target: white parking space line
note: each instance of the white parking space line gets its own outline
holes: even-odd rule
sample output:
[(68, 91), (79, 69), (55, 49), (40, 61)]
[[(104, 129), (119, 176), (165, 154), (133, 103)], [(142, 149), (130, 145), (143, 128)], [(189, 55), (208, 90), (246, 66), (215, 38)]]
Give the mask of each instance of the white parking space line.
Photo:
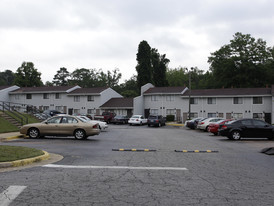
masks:
[(7, 189), (0, 194), (0, 206), (7, 206), (27, 187), (25, 186), (9, 186), (8, 189)]
[(79, 166), (67, 165), (63, 165), (48, 164), (43, 166), (43, 167), (56, 168), (73, 169), (120, 169), (137, 170), (188, 170), (187, 168), (175, 167), (139, 167), (121, 166)]

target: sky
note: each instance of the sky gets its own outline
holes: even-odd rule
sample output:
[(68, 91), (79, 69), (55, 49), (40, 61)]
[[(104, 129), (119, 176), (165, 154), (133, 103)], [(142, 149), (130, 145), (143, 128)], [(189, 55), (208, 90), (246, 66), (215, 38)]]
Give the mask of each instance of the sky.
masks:
[(230, 42), (237, 31), (245, 34), (249, 34), (256, 39), (260, 38), (267, 42), (267, 46), (274, 47), (274, 0), (268, 0), (0, 0), (0, 71), (11, 70), (15, 72), (23, 62), (33, 62), (37, 70), (42, 73), (41, 77), (43, 82), (52, 81), (54, 76), (61, 67), (67, 68), (69, 72), (82, 68), (101, 70), (105, 72), (118, 68), (122, 75), (121, 81), (127, 80), (137, 73), (135, 68), (137, 64), (136, 57), (139, 43), (144, 40), (153, 48), (158, 49), (159, 54), (165, 54), (170, 61), (169, 68), (173, 69), (181, 67), (197, 67), (201, 70), (207, 71), (209, 69), (208, 56)]

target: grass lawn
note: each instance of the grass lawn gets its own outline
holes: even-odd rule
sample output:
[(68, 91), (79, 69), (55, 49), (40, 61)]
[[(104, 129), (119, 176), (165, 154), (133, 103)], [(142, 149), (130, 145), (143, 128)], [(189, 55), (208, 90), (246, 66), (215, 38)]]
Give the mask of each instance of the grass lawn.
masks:
[(0, 117), (0, 133), (12, 132), (16, 132), (20, 130), (15, 126), (4, 119)]
[(35, 157), (45, 154), (44, 153), (43, 151), (32, 148), (22, 147), (18, 146), (14, 146), (0, 145), (0, 162), (6, 162), (18, 160)]

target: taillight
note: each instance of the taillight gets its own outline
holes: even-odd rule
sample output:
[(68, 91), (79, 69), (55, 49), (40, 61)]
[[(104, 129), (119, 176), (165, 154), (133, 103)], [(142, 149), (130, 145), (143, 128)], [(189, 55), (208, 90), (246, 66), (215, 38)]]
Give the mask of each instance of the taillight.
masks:
[(205, 123), (203, 122), (201, 122), (201, 125)]
[(95, 126), (94, 124), (92, 128), (97, 129), (98, 127), (96, 123)]
[(227, 129), (227, 126), (224, 125), (220, 128), (223, 129)]

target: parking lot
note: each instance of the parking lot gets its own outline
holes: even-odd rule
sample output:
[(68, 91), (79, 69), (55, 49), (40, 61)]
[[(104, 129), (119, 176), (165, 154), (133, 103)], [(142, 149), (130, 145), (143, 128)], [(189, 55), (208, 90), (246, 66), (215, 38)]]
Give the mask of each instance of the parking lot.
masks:
[(90, 137), (86, 140), (79, 141), (72, 137), (48, 137), (41, 139), (26, 139), (0, 143), (2, 144), (31, 147), (42, 149), (50, 153), (62, 155), (63, 159), (54, 163), (18, 170), (0, 173), (0, 194), (4, 194), (12, 186), (18, 186), (15, 190), (20, 192), (10, 205), (273, 205), (274, 199), (274, 157), (260, 153), (261, 149), (268, 147), (274, 147), (274, 142), (266, 139), (245, 139), (238, 141), (231, 141), (224, 137), (212, 135), (206, 132), (171, 126), (158, 127), (119, 125), (109, 125), (108, 129), (97, 136)]

